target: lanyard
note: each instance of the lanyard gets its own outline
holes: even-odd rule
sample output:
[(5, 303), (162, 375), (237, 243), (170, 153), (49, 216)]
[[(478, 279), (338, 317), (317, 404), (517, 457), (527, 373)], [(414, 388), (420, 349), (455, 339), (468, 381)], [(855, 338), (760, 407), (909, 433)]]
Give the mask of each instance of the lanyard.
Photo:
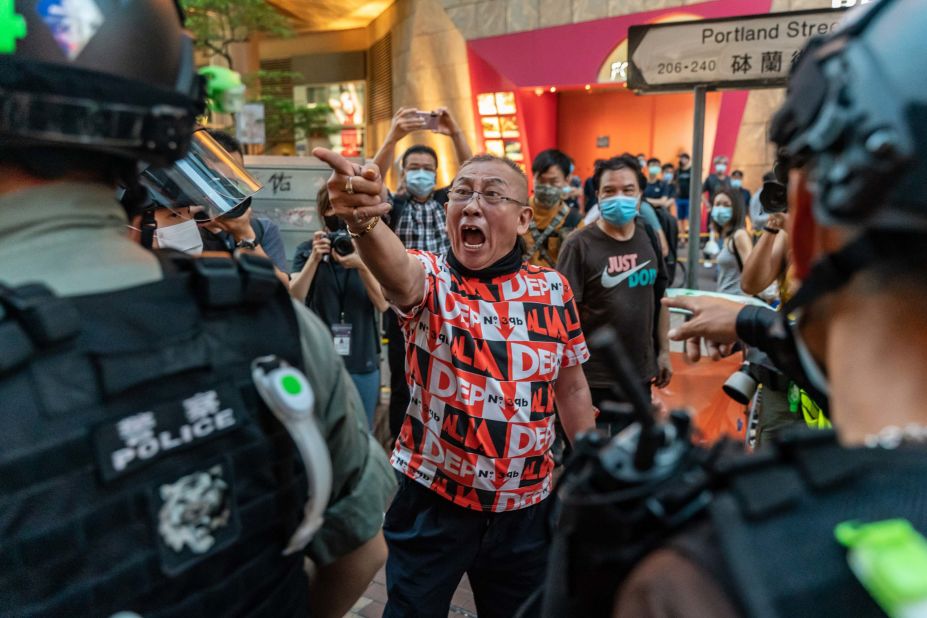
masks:
[(350, 275), (353, 269), (341, 268), (346, 273), (343, 280), (339, 278), (337, 271), (331, 261), (327, 262), (331, 271), (335, 287), (338, 300), (338, 307), (339, 319), (341, 323), (345, 323), (345, 315), (344, 311), (346, 294), (347, 294)]

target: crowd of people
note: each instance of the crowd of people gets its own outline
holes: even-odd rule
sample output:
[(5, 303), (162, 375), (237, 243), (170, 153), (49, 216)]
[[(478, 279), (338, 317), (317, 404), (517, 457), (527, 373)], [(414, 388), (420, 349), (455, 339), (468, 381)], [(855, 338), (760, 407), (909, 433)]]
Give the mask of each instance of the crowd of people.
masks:
[[(250, 207), (259, 186), (244, 168), (241, 148), (230, 136), (199, 126), (205, 103), (182, 10), (171, 0), (100, 4), (90, 14), (100, 33), (86, 52), (64, 53), (30, 0), (14, 0), (12, 35), (0, 57), (0, 615), (344, 616), (385, 563), (388, 618), (445, 616), (462, 577), (468, 575), (480, 618), (577, 615), (546, 596), (584, 591), (583, 571), (614, 586), (589, 592), (605, 601), (594, 615), (665, 616), (916, 614), (927, 598), (927, 511), (922, 507), (925, 428), (920, 391), (927, 326), (911, 300), (926, 297), (923, 182), (927, 175), (927, 101), (915, 48), (927, 23), (918, 0), (882, 0), (809, 49), (797, 64), (785, 103), (770, 124), (779, 162), (754, 196), (725, 156), (716, 157), (704, 185), (704, 253), (717, 268), (717, 287), (728, 297), (664, 298), (681, 262), (693, 169), (685, 152), (674, 163), (627, 152), (597, 161), (591, 178), (579, 179), (570, 156), (554, 148), (535, 155), (529, 174), (509, 158), (472, 153), (452, 113), (438, 108), (435, 132), (454, 141), (451, 184), (437, 187), (438, 156), (430, 146), (412, 144), (398, 158), (398, 185), (384, 180), (400, 139), (427, 128), (418, 110), (401, 108), (375, 160), (360, 165), (321, 147), (312, 153), (332, 170), (316, 198), (321, 229), (299, 246), (289, 267), (278, 228)], [(672, 382), (669, 340), (683, 342), (689, 361), (744, 352), (744, 371), (760, 383), (756, 444), (768, 446), (765, 456), (696, 448), (685, 414), (664, 415), (649, 401), (653, 389)], [(381, 391), (381, 313), (388, 344), (390, 454), (371, 435)], [(560, 440), (576, 453), (559, 472), (553, 449)], [(788, 433), (794, 425), (828, 428), (832, 417), (839, 433)], [(690, 319), (670, 331), (669, 308), (686, 311)], [(568, 542), (579, 535), (593, 540), (584, 553)], [(731, 298), (760, 296), (780, 310)], [(598, 416), (607, 407), (634, 414)]]
[[(634, 156), (627, 153), (595, 162), (593, 175), (584, 181), (576, 176), (572, 158), (558, 149), (541, 151), (532, 161), (527, 230), (519, 234), (518, 252), (523, 262), (562, 272), (573, 292), (582, 323), (589, 332), (607, 324), (619, 325), (623, 345), (632, 352), (641, 385), (667, 387), (672, 375), (667, 335), (670, 318), (659, 302), (676, 277), (680, 249), (687, 241), (688, 191), (692, 171), (688, 153), (678, 155), (678, 165), (641, 154)], [(386, 339), (389, 376), (388, 426), (392, 440), (398, 437), (409, 406), (410, 397), (401, 320), (356, 249), (345, 224), (334, 213), (326, 186), (316, 194), (317, 215), (322, 228), (297, 248), (289, 270), (279, 229), (272, 221), (246, 210), (242, 216), (202, 219), (196, 232), (194, 207), (155, 208), (156, 228), (153, 246), (191, 252), (207, 251), (234, 252), (239, 241), (254, 241), (254, 251), (269, 258), (294, 297), (314, 311), (330, 329), (335, 346), (360, 394), (370, 429), (374, 429), (382, 384), (380, 367), (381, 335)], [(700, 241), (716, 272), (719, 293), (761, 295), (769, 301), (778, 302), (780, 291), (771, 280), (784, 278), (784, 234), (776, 244), (771, 239), (785, 224), (783, 214), (767, 215), (760, 205), (755, 216), (746, 212), (755, 198), (744, 186), (740, 169), (727, 176), (728, 158), (719, 156), (704, 183), (704, 210), (708, 238)], [(451, 247), (446, 217), (451, 187), (436, 187), (438, 156), (432, 147), (415, 143), (398, 156), (397, 187), (382, 186), (382, 198), (391, 208), (382, 218), (407, 249), (447, 255)], [(415, 108), (400, 108), (373, 163), (385, 172), (394, 160), (396, 142), (426, 128), (422, 115)], [(459, 166), (472, 159), (472, 151), (452, 114), (444, 108), (435, 111), (438, 121), (434, 132), (452, 139), (457, 160), (446, 164)], [(595, 404), (623, 396), (615, 391), (611, 370), (595, 357), (584, 367)], [(243, 168), (242, 146), (230, 134), (210, 129), (206, 132)], [(751, 232), (762, 216), (763, 234)], [(749, 260), (755, 241), (758, 249), (755, 259)], [(140, 214), (132, 228), (140, 233)]]

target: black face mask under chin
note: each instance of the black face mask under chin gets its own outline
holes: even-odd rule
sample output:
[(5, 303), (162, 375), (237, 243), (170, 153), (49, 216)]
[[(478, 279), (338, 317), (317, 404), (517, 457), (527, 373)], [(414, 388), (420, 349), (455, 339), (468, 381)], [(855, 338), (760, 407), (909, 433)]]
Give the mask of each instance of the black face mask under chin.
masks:
[(487, 280), (517, 272), (520, 269), (523, 262), (523, 256), (525, 249), (523, 241), (520, 237), (516, 239), (515, 245), (510, 252), (488, 267), (475, 271), (468, 268), (461, 263), (454, 254), (452, 249), (448, 250), (447, 260), (448, 264), (457, 272), (463, 276), (477, 278), (483, 280)]
[(324, 223), (326, 227), (329, 231), (335, 231), (346, 228), (346, 224), (337, 216), (332, 215), (323, 217)]

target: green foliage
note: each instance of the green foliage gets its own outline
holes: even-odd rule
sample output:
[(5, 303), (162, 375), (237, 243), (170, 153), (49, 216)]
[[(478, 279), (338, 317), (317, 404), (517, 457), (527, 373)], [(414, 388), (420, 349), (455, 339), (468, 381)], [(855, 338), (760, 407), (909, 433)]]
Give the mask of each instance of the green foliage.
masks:
[(225, 58), (230, 68), (234, 68), (229, 49), (232, 44), (248, 41), (252, 34), (260, 32), (275, 36), (289, 36), (294, 33), (286, 17), (265, 0), (180, 0), (187, 15), (186, 27), (195, 35), (197, 48), (209, 54), (216, 54)]
[(302, 80), (303, 76), (299, 72), (268, 70), (260, 70), (246, 76), (244, 80), (251, 92), (255, 92), (255, 86), (259, 86), (261, 95), (254, 99), (263, 103), (265, 107), (265, 126), (269, 140), (276, 142), (290, 142), (308, 137), (325, 137), (340, 130), (333, 118), (333, 110), (331, 106), (323, 103), (310, 107), (295, 105), (292, 96), (292, 82)]
[(300, 140), (307, 137), (325, 137), (339, 131), (341, 127), (331, 124), (332, 107), (325, 103), (309, 107), (296, 105), (292, 100), (272, 95), (262, 95), (259, 100), (265, 104), (265, 118), (267, 135), (273, 137), (277, 141), (285, 141)]

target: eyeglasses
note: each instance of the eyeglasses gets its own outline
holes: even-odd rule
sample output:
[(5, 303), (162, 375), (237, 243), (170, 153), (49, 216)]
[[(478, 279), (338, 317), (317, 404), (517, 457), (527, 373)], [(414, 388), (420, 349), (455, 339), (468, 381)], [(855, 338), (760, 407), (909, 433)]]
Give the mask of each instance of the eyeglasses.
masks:
[(449, 201), (458, 204), (468, 204), (474, 197), (474, 195), (479, 195), (487, 205), (499, 205), (500, 203), (507, 202), (522, 206), (526, 204), (512, 198), (504, 196), (497, 192), (492, 190), (481, 192), (463, 187), (451, 188), (448, 194)]

